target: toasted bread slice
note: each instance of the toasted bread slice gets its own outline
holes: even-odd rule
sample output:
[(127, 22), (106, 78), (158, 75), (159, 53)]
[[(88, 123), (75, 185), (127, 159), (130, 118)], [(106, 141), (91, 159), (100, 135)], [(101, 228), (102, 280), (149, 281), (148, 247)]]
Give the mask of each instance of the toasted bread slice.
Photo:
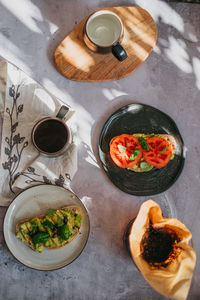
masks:
[[(142, 137), (146, 140), (150, 138), (150, 137), (157, 136), (161, 137), (167, 140), (169, 143), (171, 147), (172, 151), (172, 158), (170, 159), (173, 159), (175, 154), (176, 146), (176, 142), (173, 136), (168, 134), (147, 134), (135, 133), (137, 134), (132, 134), (137, 138)], [(144, 161), (143, 156), (140, 161), (134, 166), (131, 168), (128, 169), (135, 172), (147, 172), (153, 169), (153, 166), (152, 166), (148, 164)], [(141, 168), (141, 163), (145, 166), (147, 167), (145, 168)]]
[(33, 218), (29, 218), (22, 220), (16, 224), (16, 235), (19, 239), (33, 250), (39, 252), (43, 252), (44, 248), (45, 247), (49, 249), (58, 249), (62, 247), (71, 242), (78, 233), (80, 229), (82, 221), (82, 213), (80, 208), (76, 206), (67, 206), (56, 210), (50, 210), (45, 214), (40, 215)]

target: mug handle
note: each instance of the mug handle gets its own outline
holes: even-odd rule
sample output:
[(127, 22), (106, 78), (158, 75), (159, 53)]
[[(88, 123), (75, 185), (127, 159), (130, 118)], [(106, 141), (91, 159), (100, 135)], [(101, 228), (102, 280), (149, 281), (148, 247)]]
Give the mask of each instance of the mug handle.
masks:
[(63, 105), (63, 107), (62, 105), (56, 116), (58, 118), (62, 120), (63, 120), (69, 110), (69, 108), (68, 107)]
[(112, 54), (120, 61), (122, 61), (127, 58), (127, 54), (126, 52), (119, 42), (115, 43), (112, 47)]

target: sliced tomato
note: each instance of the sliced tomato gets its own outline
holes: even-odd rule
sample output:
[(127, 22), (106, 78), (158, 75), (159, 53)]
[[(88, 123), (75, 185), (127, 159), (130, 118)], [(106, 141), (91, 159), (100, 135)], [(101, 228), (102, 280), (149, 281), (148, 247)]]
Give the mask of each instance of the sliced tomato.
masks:
[(137, 138), (132, 135), (126, 134), (122, 134), (122, 135), (115, 137), (111, 140), (110, 147), (110, 154), (112, 159), (116, 165), (122, 168), (127, 168), (132, 167), (141, 159), (142, 155), (142, 148)]
[(153, 137), (146, 140), (146, 144), (149, 146), (149, 150), (143, 150), (143, 156), (146, 162), (153, 166), (158, 167), (156, 168), (161, 168), (167, 165), (171, 158), (172, 154), (172, 150), (170, 145), (168, 141), (161, 137)]

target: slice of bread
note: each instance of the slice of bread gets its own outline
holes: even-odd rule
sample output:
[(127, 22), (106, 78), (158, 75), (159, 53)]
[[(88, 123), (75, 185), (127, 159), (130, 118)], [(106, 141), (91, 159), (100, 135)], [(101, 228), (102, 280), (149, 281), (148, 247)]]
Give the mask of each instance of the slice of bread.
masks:
[[(176, 146), (176, 142), (173, 136), (168, 134), (147, 134), (135, 133), (137, 134), (132, 134), (137, 138), (142, 137), (146, 140), (150, 138), (150, 137), (157, 136), (161, 137), (168, 141), (171, 147), (172, 151), (172, 158), (170, 159), (173, 159), (175, 154)], [(146, 169), (142, 168), (141, 167), (141, 163), (145, 164), (143, 163), (145, 162), (143, 156), (140, 161), (134, 166), (128, 169), (135, 172), (147, 172), (153, 169), (153, 166), (148, 165), (148, 167), (146, 164)]]
[[(72, 241), (78, 233), (80, 229), (82, 222), (82, 213), (80, 207), (74, 206), (68, 206), (55, 210), (51, 210), (45, 214), (21, 220), (16, 224), (16, 235), (19, 239), (33, 250), (39, 252), (43, 252), (44, 248), (53, 249), (58, 249), (64, 246)], [(39, 233), (45, 234), (50, 236), (48, 240), (43, 242), (34, 243), (34, 235)], [(63, 232), (67, 234), (66, 238), (63, 238)]]

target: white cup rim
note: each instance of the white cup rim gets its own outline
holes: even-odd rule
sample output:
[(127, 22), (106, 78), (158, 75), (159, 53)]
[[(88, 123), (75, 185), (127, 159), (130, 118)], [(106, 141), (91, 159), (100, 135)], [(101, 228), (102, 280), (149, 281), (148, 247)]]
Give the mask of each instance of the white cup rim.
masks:
[[(123, 34), (123, 24), (119, 16), (115, 13), (109, 10), (100, 10), (90, 15), (85, 24), (85, 32), (87, 36), (91, 43), (99, 47), (103, 48), (107, 48), (112, 46), (117, 42), (119, 41)], [(119, 35), (116, 39), (115, 41), (110, 44), (106, 45), (102, 45), (97, 43), (92, 40), (88, 32), (88, 25), (91, 20), (100, 15), (107, 15), (109, 14), (115, 17), (118, 21), (120, 25), (120, 30)]]

